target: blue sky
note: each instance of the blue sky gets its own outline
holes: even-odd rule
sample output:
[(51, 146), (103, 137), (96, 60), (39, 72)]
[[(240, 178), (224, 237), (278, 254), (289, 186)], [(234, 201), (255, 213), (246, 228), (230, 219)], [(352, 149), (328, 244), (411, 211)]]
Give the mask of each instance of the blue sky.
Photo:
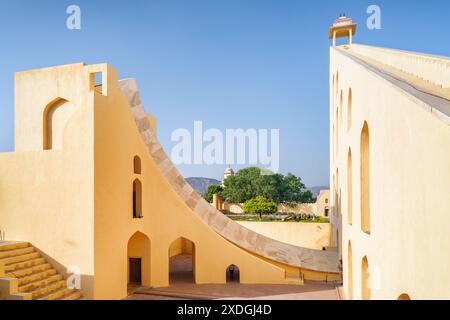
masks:
[[(447, 0), (423, 1), (366, 1), (362, 0), (346, 1), (324, 0), (309, 1), (293, 0), (193, 0), (175, 1), (167, 0), (131, 1), (0, 0), (0, 151), (14, 151), (14, 90), (13, 86), (14, 72), (24, 70), (83, 61), (90, 64), (108, 62), (118, 69), (121, 78), (130, 77), (137, 78), (146, 110), (158, 118), (160, 140), (169, 153), (174, 144), (170, 139), (171, 132), (179, 127), (193, 130), (194, 120), (202, 120), (205, 128), (280, 129), (280, 173), (292, 172), (300, 176), (308, 186), (329, 185), (328, 86), (328, 48), (327, 29), (340, 12), (345, 12), (360, 25), (354, 42), (450, 56), (450, 43), (447, 35), (450, 30), (450, 4)], [(188, 165), (179, 167), (183, 175), (221, 178), (225, 166)], [(66, 9), (69, 4), (80, 5), (82, 13), (82, 30), (70, 31), (64, 26), (67, 18)], [(378, 4), (382, 11), (382, 30), (370, 30), (366, 29), (367, 7), (371, 4)]]

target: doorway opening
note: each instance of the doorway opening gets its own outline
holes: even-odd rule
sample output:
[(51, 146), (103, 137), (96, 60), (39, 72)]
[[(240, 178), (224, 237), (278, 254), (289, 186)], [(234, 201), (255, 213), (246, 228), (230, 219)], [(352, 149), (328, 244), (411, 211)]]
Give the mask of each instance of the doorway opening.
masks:
[(136, 232), (128, 241), (127, 252), (128, 274), (127, 279), (129, 285), (138, 286), (150, 286), (150, 268), (151, 246), (150, 239), (144, 234), (140, 232)]
[(232, 264), (226, 269), (226, 282), (229, 283), (240, 283), (240, 274), (239, 269), (236, 265)]
[(195, 283), (195, 243), (183, 237), (181, 237), (172, 242), (169, 248), (169, 284), (190, 283)]
[(130, 284), (134, 284), (141, 285), (142, 283), (142, 259), (140, 258), (129, 258), (129, 282)]

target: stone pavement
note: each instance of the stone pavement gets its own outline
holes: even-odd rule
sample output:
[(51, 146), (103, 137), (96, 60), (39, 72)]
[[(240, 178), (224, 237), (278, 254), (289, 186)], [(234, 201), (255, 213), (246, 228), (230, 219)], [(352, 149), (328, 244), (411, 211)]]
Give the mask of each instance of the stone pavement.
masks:
[(211, 284), (199, 285), (183, 283), (175, 284), (165, 288), (147, 288), (139, 287), (130, 290), (130, 295), (125, 299), (130, 300), (213, 300), (218, 299), (222, 300), (231, 299), (256, 300), (338, 300), (339, 298), (335, 285), (321, 283), (307, 282), (304, 286), (290, 285), (268, 285), (238, 284), (234, 283), (228, 284)]
[(163, 288), (148, 288), (130, 285), (127, 300), (202, 300), (225, 299), (262, 300), (338, 300), (339, 298), (335, 284), (316, 282), (310, 282), (306, 281), (304, 285), (279, 285), (257, 284), (240, 284), (237, 282), (230, 282), (226, 284), (209, 284), (199, 285), (195, 284), (192, 272), (192, 256), (188, 254), (181, 254), (170, 259), (170, 286)]

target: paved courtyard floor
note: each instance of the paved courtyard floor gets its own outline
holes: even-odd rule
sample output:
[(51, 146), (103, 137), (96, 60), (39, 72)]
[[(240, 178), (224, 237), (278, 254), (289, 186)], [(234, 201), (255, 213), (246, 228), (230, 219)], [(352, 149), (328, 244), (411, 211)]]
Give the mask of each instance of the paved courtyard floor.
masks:
[(267, 285), (241, 284), (234, 282), (223, 284), (209, 284), (199, 285), (195, 284), (192, 274), (192, 266), (190, 255), (180, 255), (170, 260), (170, 286), (162, 288), (148, 288), (135, 285), (130, 285), (127, 299), (132, 300), (202, 300), (225, 299), (274, 300), (339, 300), (336, 285), (316, 282), (307, 282), (303, 285)]

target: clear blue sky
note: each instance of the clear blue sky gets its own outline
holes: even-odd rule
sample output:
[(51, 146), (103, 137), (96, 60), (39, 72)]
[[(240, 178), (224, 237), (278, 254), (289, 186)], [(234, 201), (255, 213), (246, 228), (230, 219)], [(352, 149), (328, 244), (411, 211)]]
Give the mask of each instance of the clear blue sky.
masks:
[[(188, 0), (173, 1), (167, 0), (131, 1), (0, 0), (0, 151), (12, 151), (14, 147), (13, 78), (16, 71), (83, 61), (90, 64), (108, 62), (118, 69), (122, 78), (137, 77), (146, 110), (158, 117), (159, 137), (168, 152), (174, 144), (170, 140), (170, 133), (177, 128), (192, 129), (194, 120), (202, 120), (206, 128), (280, 128), (280, 173), (292, 172), (300, 176), (308, 186), (329, 184), (328, 127), (328, 48), (327, 29), (340, 12), (345, 12), (360, 25), (354, 42), (450, 56), (450, 43), (447, 38), (450, 28), (450, 2), (445, 0), (427, 1), (369, 1), (361, 0), (347, 1), (325, 0), (307, 1), (295, 0), (210, 0), (206, 1)], [(201, 176), (221, 178), (224, 166), (192, 166), (179, 167), (184, 176)], [(71, 4), (80, 5), (82, 12), (82, 31), (70, 31), (66, 29), (66, 7)], [(366, 9), (369, 4), (378, 4), (382, 11), (382, 30), (369, 31), (366, 27)]]

